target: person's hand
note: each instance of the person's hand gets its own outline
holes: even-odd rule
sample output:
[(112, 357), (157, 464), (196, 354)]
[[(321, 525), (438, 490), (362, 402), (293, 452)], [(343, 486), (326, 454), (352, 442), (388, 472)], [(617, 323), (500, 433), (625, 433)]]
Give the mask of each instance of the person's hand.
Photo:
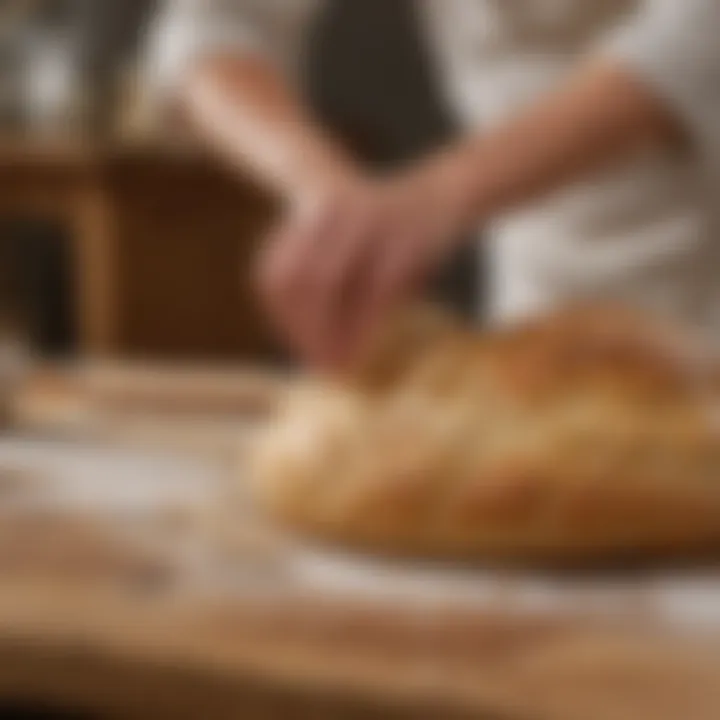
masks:
[(457, 182), (459, 178), (436, 163), (394, 179), (381, 181), (354, 178), (325, 190), (291, 211), (268, 240), (260, 262), (260, 285), (264, 300), (272, 318), (304, 360), (322, 368), (333, 370), (353, 361), (384, 314), (415, 291), (461, 237), (468, 224), (463, 193)]

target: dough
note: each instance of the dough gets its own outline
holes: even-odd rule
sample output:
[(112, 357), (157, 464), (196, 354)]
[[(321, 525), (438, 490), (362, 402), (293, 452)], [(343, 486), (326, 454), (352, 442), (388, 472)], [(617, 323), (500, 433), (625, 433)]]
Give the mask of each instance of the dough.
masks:
[[(395, 554), (473, 558), (505, 562), (588, 561), (720, 551), (720, 400), (711, 365), (691, 340), (649, 318), (611, 308), (568, 309), (547, 319), (483, 333), (411, 313), (391, 323), (373, 358), (354, 379), (340, 385), (318, 380), (299, 383), (258, 442), (252, 464), (252, 488), (261, 505), (287, 526), (338, 543)], [(411, 339), (410, 345), (395, 342), (400, 336)]]

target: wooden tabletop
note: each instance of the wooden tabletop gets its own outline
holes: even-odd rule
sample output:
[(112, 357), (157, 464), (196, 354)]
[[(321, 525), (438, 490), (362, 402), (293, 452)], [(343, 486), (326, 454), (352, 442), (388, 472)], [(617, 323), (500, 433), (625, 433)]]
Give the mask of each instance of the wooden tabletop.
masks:
[[(607, 618), (576, 613), (513, 612), (510, 597), (483, 604), (470, 597), (457, 601), (363, 594), (339, 587), (332, 590), (294, 577), (272, 547), (253, 544), (255, 515), (234, 506), (235, 469), (223, 452), (171, 455), (165, 442), (154, 448), (85, 440), (77, 433), (67, 443), (47, 442), (29, 435), (0, 443), (0, 462), (7, 481), (0, 511), (7, 509), (8, 497), (42, 481), (20, 466), (22, 457), (31, 465), (44, 455), (47, 468), (59, 468), (86, 452), (80, 466), (116, 493), (126, 485), (154, 483), (164, 470), (143, 471), (143, 453), (159, 452), (182, 475), (197, 471), (199, 485), (227, 501), (205, 505), (201, 513), (161, 513), (149, 521), (153, 529), (179, 540), (193, 536), (206, 553), (176, 556), (173, 543), (137, 543), (144, 526), (123, 514), (120, 523), (98, 511), (15, 515), (16, 526), (5, 522), (4, 548), (15, 542), (25, 553), (25, 563), (0, 556), (0, 698), (40, 698), (55, 705), (100, 711), (112, 717), (167, 718), (500, 718), (535, 720), (714, 720), (720, 717), (720, 638), (706, 628), (700, 633), (658, 625), (643, 616)], [(183, 386), (207, 383), (208, 371), (183, 371)], [(137, 369), (114, 369), (112, 377), (126, 384)], [(239, 428), (236, 418), (223, 412), (216, 427)], [(237, 544), (225, 544), (224, 522)], [(163, 412), (154, 411), (153, 422), (162, 423)]]

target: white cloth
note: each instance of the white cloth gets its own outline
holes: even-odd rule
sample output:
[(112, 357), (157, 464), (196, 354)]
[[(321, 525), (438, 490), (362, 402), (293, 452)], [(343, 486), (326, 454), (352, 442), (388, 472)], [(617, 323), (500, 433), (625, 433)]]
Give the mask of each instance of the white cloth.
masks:
[[(599, 54), (624, 65), (668, 102), (685, 124), (694, 143), (685, 154), (655, 153), (631, 159), (623, 166), (558, 193), (533, 206), (497, 219), (490, 231), (493, 314), (501, 320), (537, 312), (575, 298), (594, 297), (628, 301), (680, 316), (720, 342), (720, 41), (720, 0), (416, 0), (444, 78), (448, 99), (468, 128), (495, 126), (561, 82), (579, 62)], [(302, 62), (302, 40), (311, 18), (323, 0), (174, 0), (159, 19), (154, 68), (158, 82), (172, 84), (196, 54), (209, 51), (262, 52), (290, 72)]]

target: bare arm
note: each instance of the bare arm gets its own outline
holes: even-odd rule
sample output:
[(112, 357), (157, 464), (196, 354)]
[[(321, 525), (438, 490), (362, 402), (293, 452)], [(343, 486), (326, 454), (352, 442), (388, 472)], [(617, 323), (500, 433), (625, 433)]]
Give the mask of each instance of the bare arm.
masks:
[(466, 209), (483, 219), (583, 179), (613, 163), (626, 160), (645, 147), (654, 145), (664, 151), (675, 146), (692, 156), (705, 173), (720, 180), (720, 45), (716, 40), (720, 25), (720, 2), (716, 0), (644, 0), (624, 23), (610, 31), (590, 52), (589, 57), (571, 81), (486, 136), (471, 138), (450, 150), (437, 162), (463, 191), (468, 203)]
[(442, 180), (461, 203), (461, 212), (468, 222), (479, 221), (540, 198), (546, 194), (586, 178), (643, 150), (654, 147), (669, 148), (683, 145), (683, 128), (675, 114), (653, 93), (623, 70), (608, 64), (585, 68), (568, 84), (520, 114), (517, 118), (491, 131), (472, 136), (456, 144), (429, 161), (424, 169), (438, 182)]
[(229, 159), (248, 168), (266, 185), (291, 201), (301, 201), (305, 195), (315, 194), (344, 181), (357, 173), (354, 163), (314, 120), (310, 112), (272, 65), (261, 57), (230, 55), (204, 58), (185, 77), (181, 99), (186, 115), (200, 135)]

